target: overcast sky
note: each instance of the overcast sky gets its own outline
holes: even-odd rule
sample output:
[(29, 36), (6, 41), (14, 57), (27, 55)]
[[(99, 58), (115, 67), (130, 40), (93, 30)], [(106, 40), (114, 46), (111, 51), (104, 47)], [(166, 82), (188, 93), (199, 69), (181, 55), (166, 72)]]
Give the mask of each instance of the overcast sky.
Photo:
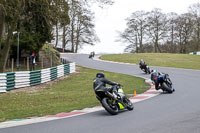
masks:
[(98, 36), (101, 42), (96, 44), (95, 46), (84, 46), (82, 50), (78, 51), (81, 53), (90, 53), (91, 51), (95, 51), (95, 53), (122, 53), (127, 44), (123, 44), (119, 42), (114, 41), (116, 40), (118, 35), (116, 31), (123, 31), (126, 27), (126, 23), (125, 19), (130, 16), (133, 12), (141, 10), (147, 11), (151, 11), (154, 8), (161, 8), (164, 13), (175, 12), (179, 14), (181, 14), (187, 12), (190, 5), (195, 3), (200, 2), (200, 0), (115, 0), (115, 1), (114, 5), (102, 9), (96, 6), (92, 8), (94, 10), (96, 19), (95, 20), (95, 29)]

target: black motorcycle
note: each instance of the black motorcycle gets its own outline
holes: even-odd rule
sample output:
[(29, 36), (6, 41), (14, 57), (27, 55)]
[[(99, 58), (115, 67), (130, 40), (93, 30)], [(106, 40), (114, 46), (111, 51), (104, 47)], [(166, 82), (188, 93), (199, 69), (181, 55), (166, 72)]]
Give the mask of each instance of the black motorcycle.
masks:
[(92, 51), (89, 56), (90, 59), (92, 59), (95, 55), (94, 51), (93, 53)]
[(173, 85), (171, 79), (170, 79), (168, 74), (162, 73), (159, 74), (159, 75), (155, 77), (153, 81), (154, 81), (155, 84), (159, 84), (162, 86), (160, 88), (164, 91), (169, 92), (167, 93), (172, 93), (176, 90), (173, 88)]
[(150, 74), (151, 72), (149, 66), (145, 65), (140, 65), (140, 69), (147, 74)]
[(114, 92), (108, 91), (112, 89), (107, 89), (106, 91), (101, 89), (100, 89), (96, 91), (96, 95), (97, 99), (101, 102), (102, 106), (104, 107), (107, 112), (113, 115), (119, 114), (117, 113), (121, 110), (127, 109), (129, 110), (133, 110), (134, 108), (133, 104), (125, 95), (121, 86), (122, 85), (117, 85), (118, 93), (116, 97), (116, 94)]
[(91, 54), (90, 53), (89, 58), (93, 58), (93, 55)]

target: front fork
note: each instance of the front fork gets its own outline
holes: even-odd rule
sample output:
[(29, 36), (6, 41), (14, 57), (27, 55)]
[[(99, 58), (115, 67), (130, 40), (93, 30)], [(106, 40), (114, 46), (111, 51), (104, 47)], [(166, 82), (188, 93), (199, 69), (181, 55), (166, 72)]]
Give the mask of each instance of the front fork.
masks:
[(117, 100), (119, 100), (113, 96), (113, 94), (107, 91), (105, 94), (116, 101)]
[(111, 102), (119, 107), (119, 109), (124, 109), (127, 105), (126, 106), (122, 100), (122, 98), (119, 100), (112, 95), (112, 93), (108, 92), (104, 93), (111, 98), (113, 99), (110, 99), (114, 102)]

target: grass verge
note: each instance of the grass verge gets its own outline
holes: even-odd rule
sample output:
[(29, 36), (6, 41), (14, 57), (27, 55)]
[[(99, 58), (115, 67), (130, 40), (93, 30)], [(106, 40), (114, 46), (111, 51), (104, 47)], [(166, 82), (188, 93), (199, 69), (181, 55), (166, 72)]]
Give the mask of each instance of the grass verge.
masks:
[[(62, 112), (69, 112), (73, 110), (77, 110), (82, 109), (88, 107), (92, 107), (96, 106), (100, 104), (96, 98), (93, 89), (93, 79), (99, 71), (97, 70), (80, 67), (78, 67), (78, 73), (72, 75), (54, 84), (47, 88), (41, 90), (33, 91), (19, 91), (19, 92), (0, 94), (0, 122), (8, 120), (20, 118), (24, 118), (38, 116), (51, 115), (56, 114)], [(138, 78), (132, 76), (121, 74), (108, 72), (104, 72), (106, 76), (109, 80), (117, 82), (122, 84), (126, 94), (132, 94), (135, 89), (137, 93), (141, 93), (145, 91), (149, 88), (148, 84), (144, 83), (144, 79)]]
[(171, 67), (178, 68), (193, 69), (200, 70), (200, 56), (198, 55), (181, 54), (177, 54), (159, 53), (141, 53), (139, 54), (121, 54), (105, 55), (101, 56), (101, 59), (106, 60), (115, 61), (119, 62), (130, 63), (139, 64), (140, 59), (142, 59), (150, 66), (154, 66)]

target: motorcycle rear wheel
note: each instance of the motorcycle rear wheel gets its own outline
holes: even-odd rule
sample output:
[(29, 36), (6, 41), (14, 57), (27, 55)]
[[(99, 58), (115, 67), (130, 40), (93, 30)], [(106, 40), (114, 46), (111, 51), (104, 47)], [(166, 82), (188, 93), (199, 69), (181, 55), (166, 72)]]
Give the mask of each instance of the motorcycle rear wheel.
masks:
[(109, 98), (105, 97), (106, 98), (103, 98), (101, 103), (102, 103), (103, 106), (107, 112), (113, 115), (116, 115), (117, 114), (119, 110), (116, 104), (115, 106), (114, 104), (110, 102)]

